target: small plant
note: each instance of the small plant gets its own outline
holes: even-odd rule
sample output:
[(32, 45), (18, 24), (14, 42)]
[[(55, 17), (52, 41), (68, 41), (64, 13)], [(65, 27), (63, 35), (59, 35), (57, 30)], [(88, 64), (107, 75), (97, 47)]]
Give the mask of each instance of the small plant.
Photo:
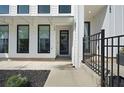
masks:
[(29, 82), (27, 78), (26, 77), (22, 77), (21, 74), (17, 74), (19, 75), (14, 75), (9, 77), (6, 82), (5, 86), (8, 87), (28, 87), (29, 86)]
[(124, 54), (124, 46), (122, 49), (121, 47), (120, 53)]

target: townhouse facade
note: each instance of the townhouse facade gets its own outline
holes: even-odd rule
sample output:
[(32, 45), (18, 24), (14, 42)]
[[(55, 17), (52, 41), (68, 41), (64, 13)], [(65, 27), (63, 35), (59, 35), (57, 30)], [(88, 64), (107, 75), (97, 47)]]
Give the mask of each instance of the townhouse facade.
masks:
[[(55, 59), (58, 57), (67, 57), (71, 58), (72, 62), (72, 64), (76, 67), (80, 67), (81, 60), (83, 60), (83, 37), (92, 35), (93, 34), (98, 32), (102, 29), (105, 29), (105, 33), (106, 37), (109, 36), (124, 34), (123, 26), (124, 22), (124, 6), (108, 5), (0, 5), (0, 58), (8, 58), (6, 59), (20, 58), (22, 59), (27, 58), (32, 59), (30, 58), (51, 59)], [(86, 46), (86, 51), (91, 50), (88, 42), (85, 46)], [(123, 40), (120, 42), (123, 43)], [(116, 42), (118, 41), (113, 41)]]
[[(78, 10), (81, 9), (78, 7), (83, 7), (83, 6), (63, 5), (0, 5), (0, 39), (1, 37), (0, 44), (0, 58), (5, 58), (9, 59), (22, 58), (22, 59), (27, 58), (31, 59), (32, 58), (49, 59), (51, 60), (56, 58), (57, 57), (68, 57), (72, 59), (73, 65), (76, 65), (76, 60), (77, 62), (77, 66), (79, 66), (79, 62), (82, 58), (82, 53), (78, 53), (79, 49), (78, 47), (82, 47), (79, 43), (79, 38), (80, 40), (82, 36), (83, 35), (79, 34), (79, 30), (78, 26), (79, 22), (78, 18), (79, 16)], [(83, 26), (81, 26), (80, 30), (81, 32), (83, 30)], [(83, 17), (83, 12), (82, 10), (81, 14)], [(83, 18), (82, 18), (82, 22), (83, 22)], [(80, 55), (80, 59), (79, 59), (79, 55)]]

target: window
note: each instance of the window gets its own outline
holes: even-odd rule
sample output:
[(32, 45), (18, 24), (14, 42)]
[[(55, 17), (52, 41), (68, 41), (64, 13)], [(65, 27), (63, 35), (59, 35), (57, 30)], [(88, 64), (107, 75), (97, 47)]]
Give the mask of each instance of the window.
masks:
[(9, 31), (9, 26), (7, 25), (0, 25), (0, 53), (8, 53), (8, 39), (9, 35), (8, 37)]
[(38, 25), (38, 53), (50, 53), (50, 25)]
[(71, 13), (71, 5), (59, 5), (59, 13)]
[(9, 5), (0, 5), (0, 14), (9, 14)]
[(18, 5), (17, 8), (17, 13), (20, 14), (29, 14), (29, 5)]
[(38, 5), (38, 13), (50, 13), (50, 5)]
[(17, 53), (29, 53), (29, 25), (18, 25), (17, 28)]
[(85, 47), (85, 52), (88, 53), (90, 52), (90, 40), (89, 35), (90, 37), (90, 22), (84, 22), (84, 32), (85, 44), (84, 49)]

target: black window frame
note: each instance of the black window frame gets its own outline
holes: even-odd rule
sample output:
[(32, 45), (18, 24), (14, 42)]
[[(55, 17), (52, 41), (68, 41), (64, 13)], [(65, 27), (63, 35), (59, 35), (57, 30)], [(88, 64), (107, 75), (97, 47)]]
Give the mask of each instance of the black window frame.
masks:
[[(38, 10), (37, 9), (38, 13), (39, 14), (50, 14), (51, 11), (50, 10), (50, 5), (38, 5)], [(41, 7), (42, 6), (49, 6), (49, 10), (48, 11), (50, 12), (40, 12), (39, 9), (40, 11), (39, 7)]]
[[(21, 54), (28, 53), (29, 53), (29, 44), (30, 40), (29, 36), (30, 32), (29, 34), (30, 31), (30, 27), (29, 24), (20, 24), (18, 25), (17, 26), (17, 53), (23, 53)], [(18, 48), (19, 36), (19, 31), (18, 33), (19, 30), (19, 26), (28, 26), (28, 52), (19, 52), (18, 50), (19, 46)]]
[(0, 11), (0, 14), (9, 14), (9, 12), (10, 6), (8, 5), (0, 5), (1, 6), (8, 6), (8, 10), (7, 13), (1, 13)]
[[(88, 35), (89, 35), (88, 37), (91, 35), (91, 22), (90, 21), (85, 21), (84, 24), (88, 24)], [(87, 50), (85, 49), (85, 51), (86, 53), (90, 53), (90, 38), (89, 38), (89, 42), (88, 42), (89, 47), (88, 46), (89, 50)], [(86, 36), (85, 36), (85, 32), (84, 32), (84, 39)], [(85, 30), (84, 30), (85, 31)]]
[(8, 42), (7, 51), (5, 52), (0, 52), (1, 53), (9, 53), (9, 24), (4, 24), (6, 25), (0, 25), (1, 26), (8, 26)]
[[(17, 14), (29, 14), (29, 7), (31, 6), (28, 5), (17, 5)], [(28, 6), (28, 13), (20, 13), (19, 11), (19, 7), (21, 6)]]
[[(39, 24), (38, 27), (38, 41), (37, 39), (38, 43), (38, 51), (37, 49), (38, 53), (50, 53), (50, 48), (51, 44), (50, 39), (50, 24)], [(45, 52), (41, 52), (39, 49), (39, 26), (49, 26), (49, 51)]]
[[(59, 14), (71, 14), (72, 10), (72, 9), (71, 5), (59, 5), (58, 8), (59, 8), (58, 11)], [(70, 11), (68, 12), (62, 12), (61, 10), (61, 6), (69, 6), (70, 7)]]

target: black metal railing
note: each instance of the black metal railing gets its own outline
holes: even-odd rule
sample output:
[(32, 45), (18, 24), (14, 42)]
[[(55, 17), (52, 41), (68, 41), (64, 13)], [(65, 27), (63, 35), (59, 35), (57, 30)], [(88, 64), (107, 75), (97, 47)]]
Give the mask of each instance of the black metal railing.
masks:
[[(115, 36), (111, 37), (105, 37), (105, 31), (103, 30), (101, 30), (101, 32), (95, 34), (88, 37), (84, 37), (83, 40), (83, 62), (88, 66), (95, 72), (100, 76), (101, 76), (101, 86), (112, 86), (110, 87), (119, 86), (124, 86), (124, 78), (123, 80), (124, 74), (123, 76), (124, 71), (124, 67), (120, 61), (120, 50), (123, 46), (124, 48), (124, 35)], [(90, 44), (90, 51), (88, 52), (85, 51), (87, 46), (87, 40)]]
[[(88, 66), (95, 72), (100, 76), (101, 76), (101, 86), (102, 86), (106, 85), (104, 84), (105, 82), (105, 78), (103, 72), (104, 74), (104, 30), (103, 30), (100, 32), (95, 34), (88, 37), (84, 37), (83, 40), (83, 52), (84, 50), (83, 55), (83, 62)], [(90, 51), (89, 53), (85, 52), (86, 45), (87, 39), (89, 39), (90, 45)]]
[(105, 53), (104, 58), (105, 56), (104, 60), (105, 59), (104, 65), (105, 64), (104, 68), (109, 70), (111, 72), (105, 75), (105, 84), (106, 86), (115, 87), (120, 87), (118, 86), (122, 87), (123, 86), (124, 88), (124, 77), (123, 79), (124, 75), (123, 73), (124, 69), (124, 65), (123, 64), (124, 60), (120, 60), (121, 55), (120, 52), (121, 48), (124, 48), (124, 35), (120, 35), (116, 36), (104, 38), (105, 43), (104, 47), (106, 55)]

